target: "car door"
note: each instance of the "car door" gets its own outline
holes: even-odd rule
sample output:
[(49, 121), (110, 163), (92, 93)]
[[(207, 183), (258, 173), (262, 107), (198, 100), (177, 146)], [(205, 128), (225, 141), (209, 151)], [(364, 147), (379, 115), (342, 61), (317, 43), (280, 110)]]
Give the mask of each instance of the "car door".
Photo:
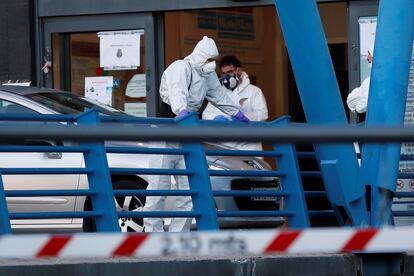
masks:
[[(0, 152), (0, 168), (80, 168), (82, 161), (82, 154), (78, 153), (68, 153), (56, 152), (48, 153), (38, 152), (8, 153)], [(80, 175), (73, 174), (71, 175), (3, 175), (2, 177), (5, 190), (15, 190), (68, 189), (77, 189)], [(13, 197), (7, 198), (9, 212), (56, 211), (73, 211), (75, 206), (76, 197), (60, 196), (52, 197)], [(23, 97), (16, 95), (0, 95), (0, 124), (27, 124), (27, 122), (9, 122), (1, 121), (1, 114), (24, 114), (28, 115), (38, 113), (51, 113), (47, 109), (25, 100)], [(71, 223), (73, 219), (45, 219), (43, 220), (11, 220), (12, 226), (16, 228), (41, 228), (48, 225), (65, 224)], [(27, 145), (47, 145), (54, 146), (61, 145), (61, 142), (55, 141), (21, 139), (18, 141), (11, 141), (5, 144), (22, 146)], [(45, 122), (38, 122), (40, 127)]]

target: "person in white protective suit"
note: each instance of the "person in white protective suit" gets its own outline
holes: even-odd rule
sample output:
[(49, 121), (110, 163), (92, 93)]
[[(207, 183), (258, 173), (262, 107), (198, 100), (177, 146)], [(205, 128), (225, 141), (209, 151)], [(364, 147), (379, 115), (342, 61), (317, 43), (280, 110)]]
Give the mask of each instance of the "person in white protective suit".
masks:
[[(352, 112), (357, 112), (360, 117), (362, 113), (363, 114), (366, 113), (367, 109), (369, 92), (370, 82), (370, 76), (369, 76), (362, 82), (361, 86), (357, 87), (348, 95), (347, 100), (347, 104), (349, 108)], [(369, 68), (373, 67), (372, 66), (374, 46), (375, 45), (370, 45), (370, 49), (368, 50), (367, 59)]]
[[(365, 121), (365, 117), (367, 110), (369, 92), (370, 82), (370, 75), (362, 82), (361, 86), (354, 88), (347, 98), (347, 104), (350, 110), (357, 113), (357, 123)], [(372, 67), (374, 48), (374, 44), (371, 44), (367, 53), (367, 59), (370, 70)], [(354, 145), (357, 154), (361, 154), (361, 144), (355, 142)], [(358, 158), (359, 165), (361, 165), (361, 160), (362, 159)]]
[[(221, 83), (226, 89), (228, 94), (233, 101), (235, 105), (239, 106), (241, 111), (252, 121), (265, 121), (268, 117), (268, 111), (266, 101), (262, 92), (261, 89), (254, 85), (250, 84), (249, 76), (242, 69), (241, 61), (234, 56), (226, 56), (221, 59), (219, 67), (221, 72)], [(205, 120), (217, 120), (226, 121), (231, 119), (229, 116), (209, 102), (201, 117)], [(241, 150), (262, 150), (262, 143), (232, 142), (225, 142), (224, 145)]]
[[(161, 97), (164, 102), (170, 105), (172, 112), (176, 114), (175, 120), (178, 121), (185, 117), (190, 112), (197, 112), (203, 104), (204, 99), (215, 105), (235, 120), (248, 122), (249, 120), (239, 109), (229, 97), (221, 85), (215, 72), (216, 66), (215, 60), (219, 54), (215, 43), (213, 39), (204, 36), (202, 40), (196, 45), (192, 53), (183, 59), (173, 62), (163, 73), (159, 92)], [(183, 156), (161, 155), (154, 155), (149, 161), (150, 168), (178, 169), (185, 169), (185, 164)], [(154, 175), (149, 177), (149, 184), (146, 190), (168, 190), (172, 188), (171, 176), (167, 175)], [(164, 211), (166, 196), (147, 196), (144, 211)], [(172, 218), (168, 231), (172, 232), (189, 231), (192, 218)], [(163, 222), (162, 218), (144, 218), (144, 232), (164, 232)], [(191, 197), (176, 197), (174, 201), (176, 211), (190, 211), (192, 207)], [(183, 190), (190, 188), (186, 176), (174, 176), (178, 189)], [(158, 147), (177, 148), (180, 144), (167, 142), (163, 142), (153, 146)]]

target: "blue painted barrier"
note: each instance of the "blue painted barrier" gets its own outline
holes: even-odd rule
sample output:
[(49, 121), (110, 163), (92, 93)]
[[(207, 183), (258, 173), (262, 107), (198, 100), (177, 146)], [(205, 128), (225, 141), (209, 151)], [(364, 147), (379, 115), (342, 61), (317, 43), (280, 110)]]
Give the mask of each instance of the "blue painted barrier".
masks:
[[(91, 199), (93, 210), (86, 211), (32, 212), (8, 213), (6, 203), (0, 207), (0, 233), (10, 233), (10, 219), (90, 218), (95, 218), (97, 232), (119, 231), (118, 218), (165, 217), (195, 217), (198, 230), (218, 229), (218, 217), (288, 217), (291, 227), (299, 228), (308, 227), (309, 223), (295, 152), (293, 144), (274, 145), (275, 149), (270, 151), (204, 150), (204, 146), (198, 142), (192, 143), (183, 143), (181, 148), (148, 148), (125, 146), (105, 146), (102, 140), (81, 142), (76, 146), (72, 144), (68, 146), (0, 146), (0, 152), (41, 152), (82, 153), (85, 163), (85, 168), (0, 168), (0, 174), (5, 175), (57, 175), (82, 174), (88, 177), (89, 189), (23, 190), (1, 190), (0, 199), (4, 201), (6, 197), (78, 196), (86, 196)], [(97, 111), (89, 110), (77, 116), (57, 115), (29, 115), (8, 115), (0, 118), (5, 121), (59, 122), (72, 124), (76, 126), (104, 124), (108, 127), (121, 124), (150, 126), (154, 124), (163, 125), (176, 125), (175, 121), (171, 119), (98, 116)], [(113, 197), (130, 196), (161, 196), (191, 196), (193, 200), (193, 211), (151, 211), (116, 211)], [(124, 175), (183, 175), (188, 177), (191, 190), (113, 190), (111, 176)], [(185, 157), (186, 169), (132, 168), (108, 168), (107, 153), (114, 154), (158, 154), (181, 155)], [(219, 156), (258, 156), (273, 157), (278, 161), (279, 170), (216, 170), (208, 169), (206, 155)], [(243, 178), (248, 177), (281, 177), (282, 189), (278, 191), (228, 190), (213, 190), (210, 181), (210, 177), (230, 177), (230, 176)], [(214, 197), (276, 197), (285, 199), (285, 209), (279, 210), (268, 210), (216, 211)], [(178, 125), (189, 126), (199, 125), (208, 126), (218, 126), (217, 122), (211, 121), (199, 121), (196, 113), (191, 115), (178, 122)], [(288, 118), (283, 118), (272, 123), (272, 125), (289, 125)], [(267, 123), (252, 123), (252, 125), (271, 125)]]
[[(10, 219), (83, 218), (95, 218), (97, 231), (119, 231), (118, 218), (168, 217), (195, 217), (198, 230), (218, 229), (218, 218), (227, 217), (287, 217), (290, 226), (296, 228), (309, 227), (309, 217), (322, 216), (334, 216), (335, 212), (329, 210), (307, 211), (305, 197), (322, 198), (327, 196), (326, 191), (303, 191), (302, 178), (321, 178), (321, 171), (300, 171), (297, 162), (297, 157), (307, 159), (315, 158), (315, 152), (302, 152), (296, 153), (293, 144), (276, 144), (273, 150), (263, 151), (212, 150), (204, 148), (200, 143), (184, 143), (182, 148), (148, 148), (125, 146), (105, 146), (101, 140), (94, 142), (82, 142), (78, 145), (60, 146), (0, 146), (0, 152), (43, 152), (82, 153), (85, 160), (85, 168), (0, 168), (1, 175), (51, 175), (84, 174), (88, 176), (89, 189), (39, 190), (0, 190), (0, 200), (4, 201), (6, 197), (79, 196), (87, 196), (92, 200), (93, 210), (78, 212), (38, 212), (8, 213), (6, 204), (0, 204), (0, 227), (2, 233), (10, 233)], [(194, 210), (186, 212), (172, 211), (144, 212), (116, 211), (113, 203), (114, 197), (137, 196), (193, 196)], [(190, 190), (144, 190), (130, 189), (112, 190), (112, 175), (144, 175), (156, 174), (161, 175), (183, 175), (189, 177)], [(106, 158), (108, 153), (113, 154), (158, 154), (181, 155), (186, 159), (187, 169), (131, 168), (109, 168)], [(261, 156), (277, 159), (277, 170), (218, 170), (208, 169), (206, 158), (208, 156)], [(282, 189), (277, 191), (227, 190), (212, 190), (210, 177), (278, 177), (281, 181)], [(241, 198), (258, 197), (271, 197), (284, 198), (284, 210), (230, 211), (216, 211), (214, 204), (214, 197), (237, 197)], [(129, 117), (99, 117), (95, 111), (91, 110), (77, 116), (46, 115), (30, 117), (33, 122), (66, 122), (77, 125), (89, 124), (97, 125), (103, 122), (115, 125), (126, 123), (130, 125), (145, 125), (146, 119)], [(210, 126), (224, 125), (213, 121), (198, 121), (196, 114), (192, 114), (178, 124)], [(265, 125), (269, 127), (289, 126), (289, 120), (285, 117), (270, 123), (252, 123), (256, 125)], [(150, 119), (147, 124), (174, 125), (175, 121), (171, 119)], [(25, 120), (28, 116), (19, 115), (15, 116), (10, 115), (0, 119), (6, 121)], [(397, 193), (396, 197), (414, 197), (413, 193)], [(412, 178), (414, 174), (401, 172), (400, 177)], [(400, 212), (394, 212), (395, 216), (410, 215), (412, 212)], [(411, 160), (414, 156), (404, 155), (400, 159)]]

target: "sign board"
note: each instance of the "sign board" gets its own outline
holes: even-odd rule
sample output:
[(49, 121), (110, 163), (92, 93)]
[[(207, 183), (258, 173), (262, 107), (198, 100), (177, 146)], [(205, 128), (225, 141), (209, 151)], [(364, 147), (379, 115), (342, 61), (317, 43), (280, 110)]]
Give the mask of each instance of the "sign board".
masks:
[(360, 54), (360, 78), (361, 82), (370, 75), (371, 68), (368, 65), (367, 56), (368, 58), (368, 52), (374, 43), (375, 39), (376, 28), (377, 22), (377, 16), (370, 16), (368, 17), (363, 17), (359, 18), (359, 30), (360, 28), (359, 36), (360, 46), (359, 44)]
[(113, 77), (111, 76), (107, 77), (86, 77), (85, 80), (85, 97), (86, 97), (104, 104), (111, 106), (112, 104), (112, 97)]
[(125, 95), (129, 97), (137, 98), (142, 97), (146, 97), (146, 78), (145, 74), (135, 74), (129, 81), (126, 88)]
[(134, 116), (143, 117), (147, 117), (147, 104), (145, 103), (125, 103), (124, 106), (124, 111), (129, 114)]
[(100, 39), (100, 67), (102, 67), (106, 70), (120, 70), (137, 69), (140, 65), (140, 46), (141, 34), (143, 34), (143, 30), (130, 30), (128, 31), (121, 31), (99, 32), (98, 35)]
[(214, 39), (220, 52), (220, 55), (236, 55), (242, 62), (249, 63), (262, 63), (264, 59), (262, 49), (261, 51), (262, 44), (266, 42), (264, 37), (265, 21), (262, 9), (244, 8), (233, 10), (207, 10), (184, 12), (180, 13), (180, 32), (182, 36), (181, 41), (181, 56), (185, 56), (191, 53), (198, 41), (205, 35)]

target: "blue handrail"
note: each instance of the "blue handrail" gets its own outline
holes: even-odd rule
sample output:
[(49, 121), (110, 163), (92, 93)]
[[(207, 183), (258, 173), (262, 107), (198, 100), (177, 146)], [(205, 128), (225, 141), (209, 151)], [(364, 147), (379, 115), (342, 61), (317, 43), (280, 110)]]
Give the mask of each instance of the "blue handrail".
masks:
[[(257, 216), (274, 217), (290, 217), (293, 227), (309, 227), (306, 210), (300, 209), (303, 214), (299, 215), (298, 210), (277, 210), (276, 204), (273, 210), (216, 211), (214, 197), (237, 197), (242, 198), (265, 197), (278, 200), (292, 197), (304, 199), (304, 194), (300, 187), (290, 190), (284, 191), (283, 187), (297, 186), (302, 184), (296, 181), (291, 183), (284, 170), (218, 170), (208, 169), (206, 156), (226, 156), (255, 157), (259, 156), (279, 159), (284, 158), (288, 160), (286, 169), (296, 161), (284, 157), (289, 151), (280, 151), (284, 146), (276, 145), (280, 150), (262, 151), (245, 151), (228, 149), (218, 150), (207, 150), (199, 143), (184, 143), (182, 148), (149, 148), (141, 146), (131, 146), (131, 143), (118, 143), (114, 146), (105, 145), (102, 141), (86, 142), (81, 142), (77, 145), (35, 146), (23, 145), (0, 146), (0, 152), (77, 153), (82, 154), (85, 161), (85, 168), (68, 168), (64, 167), (54, 168), (0, 168), (0, 173), (4, 175), (87, 175), (90, 189), (77, 189), (35, 190), (5, 190), (3, 198), (22, 197), (68, 196), (85, 197), (91, 198), (93, 211), (39, 212), (29, 212), (9, 213), (3, 208), (6, 213), (0, 217), (1, 222), (5, 222), (1, 229), (4, 234), (10, 232), (9, 219), (84, 218), (96, 218), (97, 231), (119, 231), (118, 217), (130, 218), (143, 217), (192, 217), (196, 218), (198, 229), (218, 229), (217, 217), (253, 217)], [(41, 115), (37, 116), (17, 115), (8, 115), (0, 118), (11, 123), (17, 121), (26, 121), (46, 123), (51, 122), (68, 123), (74, 126), (104, 124), (108, 126), (120, 124), (139, 125), (177, 125), (173, 119), (155, 118), (114, 117), (106, 116), (99, 117), (96, 111), (90, 110), (77, 116), (63, 115)], [(139, 211), (133, 212), (127, 211), (117, 212), (113, 203), (114, 197), (137, 196), (193, 196), (194, 211)], [(189, 177), (190, 190), (112, 190), (111, 176), (124, 175), (180, 175)], [(184, 157), (187, 165), (187, 169), (173, 169), (141, 167), (137, 168), (109, 167), (106, 154), (155, 154), (180, 155)], [(247, 177), (281, 179), (282, 189), (276, 186), (270, 190), (212, 190), (209, 177), (238, 177), (242, 179)], [(178, 123), (183, 125), (222, 126), (229, 125), (213, 121), (199, 121), (196, 114), (192, 114)], [(277, 124), (288, 122), (286, 117), (276, 121)], [(265, 125), (271, 127), (271, 123), (252, 123), (252, 125)], [(292, 167), (292, 173), (297, 171)], [(294, 220), (298, 216), (300, 220)]]
[[(198, 230), (218, 228), (218, 218), (229, 217), (286, 217), (291, 227), (309, 227), (309, 217), (322, 216), (332, 216), (336, 213), (329, 210), (307, 211), (304, 197), (322, 198), (327, 196), (326, 191), (303, 191), (301, 178), (322, 178), (320, 171), (300, 171), (297, 165), (296, 157), (309, 159), (315, 157), (314, 152), (302, 152), (296, 153), (292, 144), (276, 144), (273, 150), (263, 151), (224, 149), (217, 150), (205, 149), (201, 143), (184, 143), (182, 148), (148, 148), (139, 143), (134, 147), (129, 143), (115, 143), (117, 146), (105, 145), (102, 141), (82, 142), (78, 144), (49, 146), (16, 145), (0, 146), (0, 152), (15, 153), (35, 152), (40, 153), (80, 153), (85, 161), (85, 167), (77, 168), (62, 167), (58, 168), (18, 168), (0, 168), (0, 174), (8, 175), (87, 175), (90, 189), (53, 189), (37, 190), (35, 186), (32, 190), (0, 190), (0, 200), (15, 197), (40, 197), (67, 196), (92, 198), (93, 211), (63, 211), (9, 213), (6, 208), (0, 209), (0, 229), (2, 233), (10, 233), (10, 219), (90, 218), (96, 218), (98, 231), (119, 231), (118, 218), (167, 217), (192, 217), (196, 219)], [(193, 196), (194, 211), (116, 211), (114, 204), (114, 197), (125, 197), (128, 196)], [(179, 175), (189, 177), (190, 190), (148, 190), (128, 189), (113, 190), (111, 177), (131, 175)], [(71, 123), (75, 126), (85, 124), (93, 125), (106, 124), (121, 124), (125, 123), (143, 125), (176, 125), (175, 121), (171, 119), (120, 117), (99, 117), (95, 111), (89, 111), (78, 116), (47, 115), (30, 117), (31, 122), (56, 122)], [(108, 167), (107, 154), (180, 155), (188, 161), (186, 169), (174, 169), (139, 167)], [(279, 170), (271, 170), (262, 168), (247, 170), (220, 170), (208, 169), (206, 156), (227, 156), (276, 158)], [(281, 185), (270, 188), (253, 190), (213, 190), (209, 180), (222, 177), (249, 178), (279, 179)], [(267, 198), (285, 208), (278, 210), (276, 204), (272, 210), (216, 210), (213, 198), (228, 197), (245, 199), (254, 198)], [(223, 126), (227, 123), (209, 121), (198, 121), (197, 116), (193, 114), (178, 124), (186, 125), (186, 123), (207, 126)], [(274, 123), (252, 123), (256, 125), (264, 125), (270, 127), (288, 124), (287, 118), (283, 118)], [(15, 116), (9, 115), (4, 120), (23, 121), (29, 116)], [(396, 193), (396, 197), (414, 197), (414, 193)], [(399, 173), (400, 178), (413, 178), (413, 173)], [(395, 211), (395, 216), (411, 215), (411, 212)], [(404, 155), (401, 159), (412, 160), (414, 156)]]

